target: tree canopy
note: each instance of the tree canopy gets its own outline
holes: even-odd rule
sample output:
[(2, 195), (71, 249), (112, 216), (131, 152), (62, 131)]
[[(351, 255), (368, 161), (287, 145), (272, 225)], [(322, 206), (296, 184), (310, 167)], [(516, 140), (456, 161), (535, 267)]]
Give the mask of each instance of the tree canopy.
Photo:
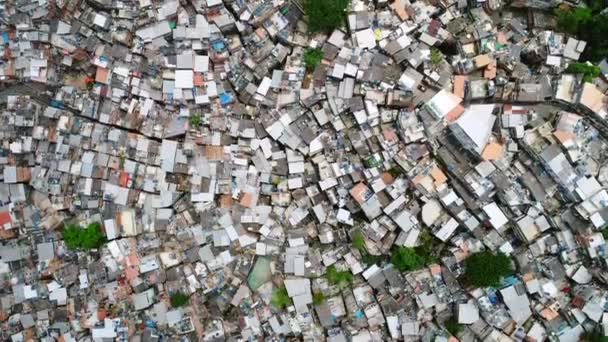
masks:
[(391, 258), (391, 262), (399, 271), (404, 272), (413, 271), (422, 268), (425, 264), (425, 258), (416, 253), (416, 252), (413, 248), (400, 246), (392, 251)]
[(462, 331), (463, 327), (457, 321), (457, 320), (452, 317), (444, 323), (445, 329), (453, 336), (457, 336), (460, 331)]
[(608, 30), (608, 15), (600, 13), (606, 6), (602, 0), (589, 0), (586, 7), (580, 7), (572, 8), (568, 6), (563, 6), (555, 10), (555, 14), (557, 19), (558, 29), (570, 34), (574, 35), (579, 39), (586, 41), (587, 45), (581, 56), (581, 60), (585, 61), (587, 60), (595, 62), (599, 61), (608, 55), (608, 40), (605, 39), (605, 34)]
[(596, 330), (585, 332), (585, 333), (581, 335), (580, 340), (582, 342), (608, 342), (608, 337), (603, 335), (598, 329), (594, 329)]
[(592, 65), (585, 63), (572, 63), (567, 67), (565, 71), (566, 73), (583, 74), (583, 81), (588, 82), (592, 82), (594, 78), (598, 77), (600, 73), (600, 69), (598, 66)]
[(511, 274), (512, 272), (511, 261), (509, 257), (501, 253), (495, 254), (489, 251), (485, 251), (469, 256), (465, 261), (465, 269), (464, 278), (465, 282), (471, 285), (479, 287), (486, 287), (490, 286), (494, 287), (499, 286), (502, 278)]
[(282, 309), (290, 305), (291, 305), (291, 300), (285, 287), (282, 287), (275, 289), (272, 294), (271, 300), (271, 304), (276, 308), (278, 309)]
[(326, 273), (326, 277), (331, 284), (341, 286), (346, 285), (352, 281), (352, 274), (348, 271), (338, 271), (334, 265), (332, 265), (327, 268)]
[(308, 19), (308, 28), (310, 32), (329, 32), (345, 23), (347, 12), (346, 10), (349, 4), (349, 0), (304, 0), (304, 11)]
[(177, 292), (170, 296), (171, 304), (171, 306), (175, 308), (180, 307), (186, 305), (189, 301), (189, 296), (181, 292)]
[(431, 47), (430, 52), (430, 61), (432, 65), (438, 65), (441, 61), (443, 57), (443, 56), (440, 51), (436, 48), (435, 47)]
[(74, 224), (69, 224), (64, 227), (62, 234), (64, 242), (68, 248), (73, 250), (78, 249), (88, 250), (101, 247), (107, 240), (105, 236), (101, 231), (101, 227), (100, 223), (95, 222), (88, 225), (86, 229), (85, 229), (78, 225)]
[(304, 62), (307, 70), (311, 71), (313, 70), (319, 65), (323, 58), (324, 54), (322, 50), (317, 48), (315, 49), (310, 48), (305, 51), (304, 56)]

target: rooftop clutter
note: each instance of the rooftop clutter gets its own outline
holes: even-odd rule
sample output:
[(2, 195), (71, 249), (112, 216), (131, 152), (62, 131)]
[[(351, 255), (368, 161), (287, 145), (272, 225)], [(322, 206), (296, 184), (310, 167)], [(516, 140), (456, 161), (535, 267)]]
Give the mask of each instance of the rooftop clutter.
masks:
[[(76, 1), (0, 1), (0, 249), (0, 341), (198, 341), (294, 339), (312, 341), (594, 341), (608, 335), (606, 242), (608, 218), (607, 116), (608, 61), (588, 60), (602, 47), (584, 40), (589, 22), (580, 23), (580, 37), (562, 26), (566, 15), (539, 1), (352, 1), (322, 0), (339, 14), (311, 19), (310, 4), (297, 1), (141, 1), (98, 0)], [(595, 16), (603, 9), (590, 6)]]

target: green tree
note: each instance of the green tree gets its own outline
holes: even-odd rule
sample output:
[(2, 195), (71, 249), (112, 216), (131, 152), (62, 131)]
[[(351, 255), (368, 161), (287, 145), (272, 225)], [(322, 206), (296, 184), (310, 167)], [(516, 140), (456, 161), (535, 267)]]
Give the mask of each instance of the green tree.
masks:
[(63, 239), (68, 249), (74, 250), (80, 247), (80, 231), (83, 229), (79, 225), (73, 224), (69, 224), (65, 226), (62, 232)]
[(565, 32), (572, 34), (577, 34), (582, 26), (586, 24), (592, 20), (592, 14), (591, 9), (584, 7), (572, 9), (571, 8), (561, 9), (557, 9), (555, 12), (557, 19), (558, 28)]
[(444, 323), (444, 326), (447, 331), (453, 336), (457, 336), (458, 333), (462, 330), (462, 326), (452, 317)]
[(556, 17), (558, 29), (568, 33), (574, 35), (579, 39), (587, 42), (586, 47), (581, 55), (581, 61), (587, 61), (598, 62), (608, 55), (608, 40), (605, 39), (605, 34), (608, 30), (608, 15), (600, 13), (606, 6), (602, 0), (589, 0), (587, 3), (588, 7), (581, 7), (571, 8), (567, 6), (562, 6), (556, 9), (554, 13)]
[(603, 228), (601, 231), (602, 235), (606, 241), (607, 239), (608, 241), (608, 228)]
[(400, 246), (400, 247), (393, 249), (391, 256), (391, 261), (399, 271), (404, 272), (413, 271), (422, 268), (425, 264), (425, 260), (422, 256), (418, 255), (414, 249), (412, 248)]
[(175, 308), (183, 306), (189, 303), (190, 297), (186, 294), (180, 291), (177, 292), (171, 295), (170, 299), (171, 303), (171, 306)]
[(443, 56), (440, 51), (436, 48), (435, 47), (431, 47), (430, 52), (430, 60), (431, 64), (435, 66), (439, 64), (443, 58)]
[(586, 332), (581, 335), (580, 340), (582, 342), (608, 342), (608, 337), (603, 335), (598, 329), (594, 329), (596, 330)]
[(405, 174), (402, 169), (398, 166), (396, 166), (391, 168), (386, 171), (387, 172), (394, 178), (399, 178), (400, 176), (404, 176)]
[(372, 255), (366, 252), (362, 253), (362, 262), (366, 265), (371, 265), (380, 263), (385, 260), (384, 256)]
[(313, 303), (316, 307), (317, 306), (321, 304), (325, 301), (325, 298), (322, 292), (314, 292), (313, 295)]
[(511, 261), (509, 257), (501, 253), (495, 254), (489, 251), (485, 251), (469, 256), (465, 261), (465, 268), (464, 279), (466, 283), (478, 287), (486, 287), (490, 286), (495, 287), (500, 285), (502, 278), (511, 274), (512, 272)]
[(317, 48), (315, 49), (310, 48), (305, 51), (304, 56), (304, 62), (307, 70), (311, 71), (313, 70), (319, 65), (323, 58), (324, 54), (322, 50)]
[(585, 63), (572, 63), (566, 68), (565, 72), (568, 73), (579, 74), (583, 74), (583, 82), (593, 82), (593, 79), (600, 75), (600, 69), (598, 66), (592, 65)]
[(308, 19), (308, 28), (310, 32), (329, 32), (345, 23), (345, 20), (347, 16), (347, 8), (349, 4), (349, 0), (304, 0), (304, 11)]
[(352, 274), (348, 271), (338, 271), (334, 265), (332, 265), (327, 268), (326, 273), (326, 277), (331, 285), (336, 285), (341, 287), (350, 283), (353, 279)]
[(292, 304), (291, 300), (285, 287), (280, 287), (282, 288), (278, 288), (273, 291), (271, 299), (271, 303), (275, 308), (279, 309), (283, 309)]
[(436, 262), (437, 258), (434, 256), (434, 252), (436, 249), (434, 245), (435, 238), (426, 230), (422, 230), (419, 236), (420, 245), (414, 248), (415, 253), (420, 256), (424, 259), (424, 263), (428, 265), (428, 264)]
[(202, 124), (202, 120), (201, 115), (197, 113), (194, 113), (190, 115), (189, 119), (189, 123), (191, 127), (196, 129), (197, 128)]
[(86, 229), (84, 229), (78, 225), (74, 224), (69, 224), (65, 226), (62, 232), (63, 239), (69, 250), (82, 249), (86, 250), (95, 249), (100, 247), (108, 241), (102, 232), (100, 223), (95, 222), (88, 225)]
[(80, 247), (84, 249), (94, 249), (100, 247), (107, 241), (105, 236), (101, 231), (101, 225), (96, 222), (88, 225), (87, 228), (82, 231), (80, 238)]

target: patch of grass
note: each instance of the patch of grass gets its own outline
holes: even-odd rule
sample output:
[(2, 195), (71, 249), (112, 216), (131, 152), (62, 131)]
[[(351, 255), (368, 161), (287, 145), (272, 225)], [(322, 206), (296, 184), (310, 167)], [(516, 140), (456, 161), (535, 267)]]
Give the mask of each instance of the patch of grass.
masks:
[(321, 305), (325, 300), (325, 298), (322, 292), (314, 292), (313, 295), (313, 304), (316, 306)]
[(305, 51), (304, 56), (304, 62), (307, 70), (310, 71), (314, 70), (320, 63), (322, 61), (324, 54), (322, 50), (317, 48), (315, 49), (310, 48)]
[(359, 230), (358, 230), (353, 233), (352, 238), (352, 246), (356, 249), (363, 253), (364, 252), (366, 251), (365, 243), (365, 239), (361, 231)]
[(177, 293), (172, 294), (170, 298), (171, 306), (175, 308), (183, 306), (189, 303), (190, 297), (184, 293), (178, 291)]
[(283, 309), (287, 307), (292, 304), (292, 302), (285, 287), (281, 287), (276, 289), (272, 292), (271, 303), (275, 308), (279, 309)]

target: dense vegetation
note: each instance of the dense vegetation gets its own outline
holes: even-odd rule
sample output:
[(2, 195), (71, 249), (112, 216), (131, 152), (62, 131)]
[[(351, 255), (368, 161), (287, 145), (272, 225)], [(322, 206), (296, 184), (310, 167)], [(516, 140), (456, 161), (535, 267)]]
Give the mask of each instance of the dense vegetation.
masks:
[(456, 336), (463, 329), (461, 325), (452, 317), (444, 323), (445, 328), (451, 335)]
[(322, 50), (317, 48), (315, 49), (310, 48), (305, 51), (304, 56), (304, 62), (307, 70), (311, 71), (313, 70), (319, 65), (323, 58), (324, 54)]
[(181, 292), (177, 292), (170, 296), (171, 306), (175, 308), (180, 307), (186, 305), (189, 301), (189, 296)]
[(478, 287), (486, 287), (490, 286), (495, 287), (500, 285), (502, 278), (511, 274), (512, 272), (511, 259), (502, 253), (494, 254), (488, 251), (484, 251), (470, 256), (465, 261), (465, 268), (464, 279), (466, 283)]
[(343, 286), (347, 285), (351, 282), (353, 278), (352, 274), (348, 271), (338, 271), (334, 265), (332, 265), (327, 268), (326, 273), (326, 277), (330, 284), (334, 285)]
[(589, 332), (585, 332), (585, 333), (581, 335), (580, 340), (582, 342), (608, 342), (608, 337), (603, 335), (598, 329)]
[(567, 73), (579, 74), (583, 74), (583, 81), (588, 82), (592, 82), (594, 78), (598, 77), (600, 73), (600, 69), (598, 66), (592, 65), (585, 63), (572, 63), (567, 67), (566, 72)]
[(565, 5), (555, 10), (559, 30), (573, 35), (582, 40), (587, 42), (586, 48), (582, 54), (581, 60), (586, 61), (598, 62), (608, 55), (608, 40), (606, 40), (604, 35), (608, 30), (608, 15), (599, 13), (606, 7), (602, 0), (589, 0), (586, 7), (579, 7), (573, 8)]
[(347, 15), (347, 11), (346, 10), (349, 4), (349, 0), (304, 0), (304, 11), (308, 19), (308, 28), (310, 32), (329, 32), (345, 23)]
[(87, 250), (94, 249), (101, 247), (107, 240), (105, 236), (101, 231), (101, 224), (96, 222), (88, 225), (86, 229), (85, 229), (78, 225), (74, 224), (69, 224), (65, 226), (62, 233), (63, 239), (67, 247), (72, 250), (79, 249)]
[(432, 263), (436, 262), (436, 258), (433, 254), (433, 238), (426, 230), (421, 233), (419, 238), (421, 245), (414, 248), (406, 247), (400, 247), (393, 249), (391, 256), (391, 263), (393, 263), (398, 270), (405, 272), (414, 271)]
[(404, 247), (402, 246), (394, 249), (391, 255), (391, 261), (395, 266), (399, 270), (403, 272), (407, 272), (416, 270), (422, 268), (425, 264), (425, 260), (422, 256), (418, 255), (414, 249), (409, 247)]
[(285, 287), (280, 287), (282, 288), (278, 288), (273, 291), (271, 299), (271, 303), (275, 308), (279, 309), (283, 309), (292, 304), (291, 300)]

